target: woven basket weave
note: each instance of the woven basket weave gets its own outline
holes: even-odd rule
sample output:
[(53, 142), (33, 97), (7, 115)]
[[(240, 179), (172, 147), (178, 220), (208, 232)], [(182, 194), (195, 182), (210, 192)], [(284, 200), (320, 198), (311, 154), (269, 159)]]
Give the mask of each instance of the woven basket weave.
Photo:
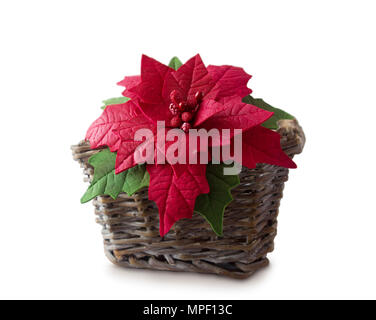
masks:
[[(216, 236), (209, 225), (201, 215), (194, 213), (192, 219), (180, 219), (163, 239), (159, 235), (159, 215), (155, 203), (149, 200), (147, 188), (130, 196), (122, 192), (116, 200), (108, 196), (99, 196), (93, 200), (97, 217), (96, 221), (103, 227), (104, 246), (106, 255), (112, 263), (126, 267), (176, 271), (184, 271), (219, 274), (236, 278), (246, 278), (262, 267), (268, 264), (267, 254), (273, 250), (276, 233), (278, 209), (285, 182), (288, 178), (288, 169), (266, 164), (258, 164), (256, 168), (251, 170), (244, 167), (240, 175), (240, 185), (232, 190), (233, 200), (225, 210), (222, 237)], [(281, 147), (291, 158), (303, 150), (305, 139), (303, 131), (296, 120), (280, 120), (278, 131), (281, 135)], [(91, 150), (87, 142), (82, 142), (72, 147), (73, 157), (84, 167), (85, 181), (90, 181), (94, 170), (88, 163), (88, 158), (100, 150)]]

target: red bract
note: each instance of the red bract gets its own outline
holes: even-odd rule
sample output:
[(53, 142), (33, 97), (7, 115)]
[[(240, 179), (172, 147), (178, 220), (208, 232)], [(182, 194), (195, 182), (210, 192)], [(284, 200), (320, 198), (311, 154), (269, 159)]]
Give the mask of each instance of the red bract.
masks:
[(184, 218), (191, 218), (195, 204), (196, 197), (201, 194), (209, 192), (209, 186), (205, 176), (206, 169), (206, 165), (201, 164), (193, 165), (183, 165), (184, 171), (178, 178), (171, 165), (148, 165), (147, 169), (150, 175), (149, 195), (149, 199), (155, 201), (159, 209), (160, 221), (160, 232), (161, 236), (166, 234), (177, 220)]
[[(123, 95), (133, 99), (123, 104), (107, 106), (102, 115), (90, 127), (86, 136), (93, 148), (108, 146), (112, 152), (117, 151), (115, 171), (119, 173), (136, 165), (134, 154), (140, 143), (156, 145), (156, 138), (149, 141), (134, 141), (134, 134), (138, 129), (147, 128), (156, 136), (157, 132), (157, 121), (164, 121), (168, 130), (177, 126), (186, 132), (190, 128), (219, 129), (243, 129), (243, 149), (242, 164), (252, 169), (259, 162), (293, 168), (297, 166), (281, 151), (279, 134), (259, 125), (271, 117), (273, 113), (242, 102), (242, 98), (252, 92), (246, 85), (251, 77), (240, 68), (231, 66), (211, 66), (205, 67), (199, 55), (190, 59), (176, 71), (143, 54), (141, 64), (141, 76), (126, 77), (118, 84), (126, 87)], [(196, 197), (200, 194), (210, 192), (205, 175), (206, 164), (195, 164), (161, 165), (147, 164), (147, 169), (150, 175), (149, 198), (157, 203), (160, 216), (160, 233), (163, 237), (178, 219), (192, 217)], [(158, 152), (165, 154), (166, 150), (155, 148), (154, 158)], [(220, 140), (212, 144), (221, 145)]]

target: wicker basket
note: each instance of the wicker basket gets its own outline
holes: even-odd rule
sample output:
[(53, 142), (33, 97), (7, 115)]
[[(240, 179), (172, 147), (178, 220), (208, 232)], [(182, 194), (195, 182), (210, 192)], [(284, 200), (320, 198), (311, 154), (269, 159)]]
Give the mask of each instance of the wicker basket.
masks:
[[(114, 264), (126, 267), (176, 271), (184, 271), (219, 274), (236, 278), (246, 278), (262, 267), (268, 265), (267, 253), (272, 252), (277, 229), (277, 218), (279, 205), (285, 182), (288, 178), (288, 169), (272, 165), (260, 164), (252, 171), (244, 167), (240, 175), (240, 185), (232, 190), (234, 201), (225, 209), (223, 227), (223, 237), (217, 237), (207, 222), (198, 214), (194, 214), (192, 219), (180, 219), (163, 239), (159, 235), (159, 215), (155, 203), (149, 200), (147, 188), (131, 196), (123, 193), (115, 200), (108, 196), (100, 196), (93, 200), (98, 223), (103, 227), (104, 246), (106, 255)], [(304, 134), (296, 120), (281, 120), (278, 131), (281, 135), (281, 147), (291, 157), (301, 152), (305, 142)], [(99, 150), (91, 150), (89, 144), (84, 141), (72, 147), (74, 159), (79, 161), (84, 170), (85, 180), (90, 181), (94, 170), (88, 163), (88, 158)]]

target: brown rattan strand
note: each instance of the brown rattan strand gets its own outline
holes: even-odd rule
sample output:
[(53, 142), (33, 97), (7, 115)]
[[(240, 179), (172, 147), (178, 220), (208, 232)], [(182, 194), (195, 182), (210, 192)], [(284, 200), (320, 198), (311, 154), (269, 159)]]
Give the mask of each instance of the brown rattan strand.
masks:
[[(251, 170), (243, 167), (240, 177), (241, 184), (232, 190), (233, 200), (224, 212), (224, 230), (222, 238), (217, 236), (202, 216), (194, 212), (192, 219), (183, 219), (177, 222), (163, 240), (159, 235), (159, 217), (156, 204), (148, 199), (147, 188), (131, 196), (123, 193), (115, 200), (108, 196), (99, 196), (93, 200), (98, 223), (103, 227), (102, 231), (106, 256), (115, 264), (126, 267), (176, 271), (187, 271), (203, 273), (212, 273), (237, 278), (246, 278), (262, 267), (268, 265), (267, 253), (272, 252), (277, 229), (277, 215), (284, 185), (288, 178), (288, 169), (266, 164), (258, 164), (256, 168)], [(302, 152), (305, 141), (304, 133), (296, 120), (280, 120), (278, 131), (281, 135), (281, 146), (290, 157)], [(89, 157), (99, 151), (90, 149), (88, 142), (83, 141), (72, 147), (74, 159), (78, 161), (84, 169), (85, 181), (90, 181), (94, 170), (87, 162)]]

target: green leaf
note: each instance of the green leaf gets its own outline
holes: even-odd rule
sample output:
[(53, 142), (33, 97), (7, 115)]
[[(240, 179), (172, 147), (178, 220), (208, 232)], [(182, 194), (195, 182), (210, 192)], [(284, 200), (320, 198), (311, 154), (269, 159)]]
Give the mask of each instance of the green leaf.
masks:
[(122, 190), (127, 173), (128, 172), (124, 171), (118, 174), (115, 174), (115, 170), (113, 169), (107, 176), (106, 186), (103, 194), (109, 195), (114, 199), (116, 199), (119, 194)]
[(116, 158), (116, 153), (112, 153), (109, 149), (105, 149), (91, 156), (88, 161), (89, 164), (94, 167), (94, 174), (92, 182), (93, 185), (95, 183), (108, 174), (113, 170), (114, 170)]
[(115, 169), (116, 153), (112, 153), (109, 149), (105, 149), (90, 157), (88, 161), (94, 168), (94, 175), (91, 184), (86, 192), (81, 199), (81, 203), (87, 202), (100, 195), (108, 195), (115, 199), (116, 199), (120, 192), (124, 191), (131, 195), (144, 187), (149, 186), (149, 176), (145, 165), (138, 165), (118, 174), (115, 174)]
[(138, 165), (132, 168), (131, 168), (126, 171), (127, 175), (122, 190), (128, 194), (129, 195), (131, 195), (143, 188), (149, 186), (150, 177), (149, 174), (146, 169), (146, 165)]
[(277, 122), (282, 119), (295, 119), (293, 116), (286, 112), (280, 109), (273, 107), (265, 102), (261, 99), (256, 99), (249, 95), (245, 97), (244, 96), (243, 101), (244, 103), (251, 104), (262, 109), (269, 111), (274, 112), (274, 115), (263, 123), (262, 126), (271, 129), (278, 129), (278, 125)]
[(216, 234), (221, 236), (223, 232), (223, 217), (225, 208), (233, 199), (230, 190), (240, 184), (239, 175), (224, 175), (225, 164), (207, 164), (206, 175), (210, 189), (210, 194), (202, 194), (197, 197), (194, 210), (203, 216), (209, 223)]
[(173, 70), (177, 70), (182, 66), (182, 62), (176, 57), (173, 57), (170, 61), (168, 66), (171, 68), (175, 69)]
[[(92, 182), (88, 189), (81, 199), (81, 203), (87, 202), (99, 195), (106, 194), (106, 189), (110, 189), (107, 187), (107, 183), (112, 180), (115, 180), (114, 175), (114, 170), (116, 155), (115, 153), (111, 153), (109, 149), (105, 149), (94, 155), (89, 158), (88, 163), (94, 167), (94, 174)], [(113, 196), (116, 194), (115, 190), (110, 190), (111, 196)]]
[(130, 98), (122, 96), (122, 97), (111, 98), (106, 100), (102, 101), (104, 105), (100, 108), (103, 109), (104, 109), (109, 105), (119, 104), (124, 103), (130, 100)]

